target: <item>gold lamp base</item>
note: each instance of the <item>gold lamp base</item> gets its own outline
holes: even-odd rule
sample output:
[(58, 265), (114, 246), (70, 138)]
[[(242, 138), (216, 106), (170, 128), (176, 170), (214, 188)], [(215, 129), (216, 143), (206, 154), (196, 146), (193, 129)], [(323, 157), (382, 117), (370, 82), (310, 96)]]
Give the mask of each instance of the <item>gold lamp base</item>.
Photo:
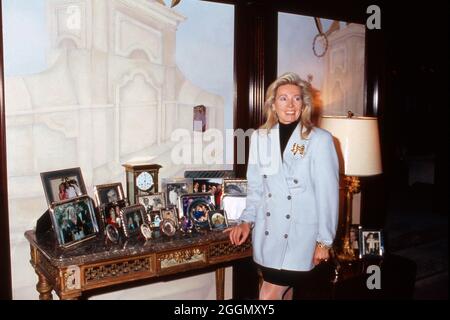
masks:
[(342, 261), (352, 261), (357, 259), (357, 258), (351, 246), (350, 241), (350, 229), (352, 218), (352, 208), (353, 194), (360, 192), (360, 181), (358, 177), (351, 176), (347, 176), (344, 178), (346, 193), (346, 208), (345, 231), (342, 240), (342, 246), (337, 254), (337, 258)]

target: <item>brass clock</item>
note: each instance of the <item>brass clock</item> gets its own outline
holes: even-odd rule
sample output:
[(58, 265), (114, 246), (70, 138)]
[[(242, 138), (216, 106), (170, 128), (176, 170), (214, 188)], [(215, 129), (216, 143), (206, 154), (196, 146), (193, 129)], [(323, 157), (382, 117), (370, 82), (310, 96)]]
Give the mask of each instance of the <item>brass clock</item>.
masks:
[(161, 166), (157, 164), (124, 164), (126, 172), (126, 184), (127, 194), (130, 204), (135, 204), (139, 203), (138, 198), (141, 196), (146, 196), (158, 192), (158, 181), (159, 170)]

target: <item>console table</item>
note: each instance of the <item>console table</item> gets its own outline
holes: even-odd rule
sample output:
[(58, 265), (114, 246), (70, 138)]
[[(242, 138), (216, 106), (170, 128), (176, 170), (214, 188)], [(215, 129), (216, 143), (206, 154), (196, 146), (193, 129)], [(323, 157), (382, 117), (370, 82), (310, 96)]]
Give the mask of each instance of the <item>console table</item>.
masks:
[(37, 240), (35, 231), (25, 231), (25, 237), (29, 241), (31, 253), (31, 263), (38, 276), (37, 290), (42, 301), (52, 299), (52, 290), (62, 299), (77, 299), (84, 293), (94, 289), (103, 288), (138, 280), (148, 279), (218, 266), (215, 270), (216, 288), (216, 297), (219, 301), (224, 299), (224, 288), (225, 268), (222, 264), (252, 256), (252, 250), (250, 240), (240, 246), (233, 246), (228, 239), (228, 233), (217, 232), (197, 233), (185, 235), (178, 235), (173, 238), (162, 236), (146, 241), (142, 239), (131, 239), (114, 244), (104, 242), (104, 237), (100, 236), (81, 244), (75, 248), (62, 249), (57, 247), (51, 237)]

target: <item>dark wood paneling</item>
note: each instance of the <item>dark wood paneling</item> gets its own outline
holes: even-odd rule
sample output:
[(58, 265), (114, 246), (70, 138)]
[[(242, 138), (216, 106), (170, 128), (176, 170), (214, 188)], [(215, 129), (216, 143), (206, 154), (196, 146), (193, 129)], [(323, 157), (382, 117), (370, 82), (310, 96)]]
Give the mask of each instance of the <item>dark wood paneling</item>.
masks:
[(10, 242), (9, 235), (8, 199), (7, 184), (6, 146), (6, 135), (5, 112), (4, 89), (4, 76), (3, 53), (3, 35), (2, 12), (2, 2), (0, 1), (0, 73), (0, 81), (1, 85), (0, 96), (0, 299), (12, 299), (11, 274)]

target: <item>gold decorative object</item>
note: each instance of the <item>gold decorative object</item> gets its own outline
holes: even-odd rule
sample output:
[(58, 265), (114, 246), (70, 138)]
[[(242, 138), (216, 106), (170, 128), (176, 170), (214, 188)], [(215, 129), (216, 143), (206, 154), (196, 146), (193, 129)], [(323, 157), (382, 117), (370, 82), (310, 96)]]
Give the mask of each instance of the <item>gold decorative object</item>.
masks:
[(300, 145), (299, 145), (296, 143), (294, 143), (294, 144), (291, 150), (289, 150), (293, 153), (294, 157), (298, 152), (303, 158), (305, 150), (305, 146), (304, 144)]
[(206, 257), (204, 252), (197, 248), (193, 248), (195, 249), (190, 249), (177, 251), (162, 255), (158, 257), (159, 262), (160, 260), (161, 269), (172, 267), (185, 264), (197, 262), (206, 262)]

